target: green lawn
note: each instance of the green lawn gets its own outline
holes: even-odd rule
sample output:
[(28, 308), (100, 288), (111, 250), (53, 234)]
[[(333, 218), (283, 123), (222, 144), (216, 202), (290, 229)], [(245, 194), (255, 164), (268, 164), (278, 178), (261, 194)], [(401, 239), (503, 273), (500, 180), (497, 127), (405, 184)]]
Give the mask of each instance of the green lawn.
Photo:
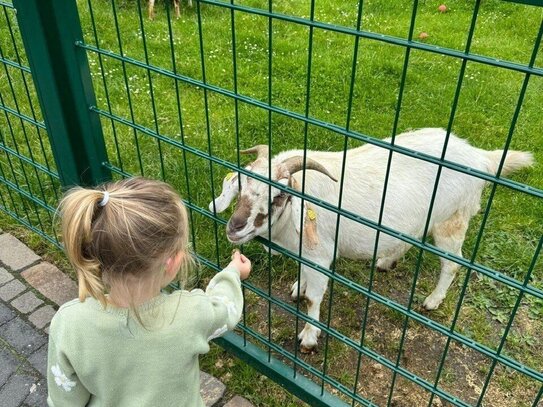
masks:
[[(213, 92), (173, 79), (114, 58), (88, 53), (99, 108), (127, 120), (191, 147), (235, 163), (237, 143), (243, 148), (272, 140), (272, 153), (303, 147), (306, 136), (309, 149), (342, 150), (344, 141), (341, 135), (278, 113), (269, 114), (265, 109)], [(378, 138), (389, 137), (393, 131), (406, 48), (371, 39), (360, 39), (349, 124), (347, 120), (355, 41), (352, 36), (318, 28), (313, 31), (310, 88), (307, 92), (309, 27), (275, 19), (272, 25), (271, 104), (303, 116), (308, 108), (309, 117)], [(157, 3), (155, 20), (148, 21), (145, 2), (141, 3), (142, 19), (135, 0), (120, 1), (78, 0), (85, 42), (96, 47), (90, 4), (100, 48), (120, 54), (117, 26), (124, 55), (202, 82), (203, 76), (197, 7), (182, 3), (181, 19), (168, 21), (164, 2)], [(235, 12), (236, 83), (234, 74), (231, 12), (226, 8), (200, 4), (206, 84), (231, 91), (267, 105), (270, 73), (268, 17)], [(110, 162), (128, 173), (166, 179), (195, 205), (206, 209), (212, 197), (212, 180), (216, 192), (227, 169), (187, 153), (187, 170), (180, 149), (103, 117), (102, 121)], [(484, 149), (502, 149), (507, 137), (525, 74), (468, 61), (451, 130)], [(498, 186), (476, 261), (522, 282), (543, 232), (543, 200)], [(398, 132), (421, 127), (447, 127), (462, 65), (459, 59), (415, 49), (411, 50), (397, 127)], [(527, 65), (543, 15), (543, 9), (495, 0), (481, 3), (471, 49), (474, 53)], [(518, 293), (502, 284), (473, 275), (455, 328), (462, 334), (496, 350)], [(215, 346), (202, 361), (204, 369), (222, 378), (231, 393), (241, 393), (256, 404), (270, 406), (297, 405), (301, 402)], [(534, 168), (512, 175), (513, 180), (543, 189), (543, 78), (532, 75), (514, 131), (511, 148), (532, 151), (537, 159)], [(422, 42), (464, 52), (473, 10), (473, 1), (449, 1), (447, 13), (438, 13), (439, 2), (420, 1), (413, 33), (416, 40), (421, 32), (429, 34)], [(527, 295), (522, 303), (502, 353), (538, 371), (543, 365), (543, 302)], [(475, 403), (491, 361), (471, 349), (452, 342), (439, 386), (468, 403)], [(421, 324), (410, 323), (400, 364), (433, 384), (446, 339)], [(362, 30), (407, 39), (411, 19), (412, 1), (369, 0), (363, 4)], [(371, 301), (368, 312), (365, 345), (395, 362), (404, 320), (399, 313)], [(530, 406), (542, 385), (498, 364), (484, 402), (489, 406)], [(269, 268), (267, 255), (259, 245), (251, 242), (243, 250), (255, 261), (251, 283), (267, 291), (270, 274), (272, 294), (287, 301), (289, 287), (296, 278), (296, 262), (275, 256)], [(336, 283), (332, 301), (331, 326), (356, 341), (360, 341), (360, 322), (365, 310), (365, 298)], [(231, 249), (222, 228), (201, 214), (193, 213), (194, 247), (198, 254), (225, 266)], [(412, 249), (394, 271), (376, 275), (374, 291), (406, 305), (418, 251)], [(363, 358), (357, 387), (362, 396), (386, 405), (392, 373), (376, 362)], [(347, 387), (353, 387), (358, 354), (336, 340), (330, 340), (326, 372)], [(334, 1), (316, 1), (314, 19), (319, 22), (356, 29), (358, 1)], [(16, 99), (22, 112), (31, 117), (29, 98), (38, 107), (33, 89), (28, 99), (21, 76), (15, 68), (0, 69), (0, 103), (13, 107)], [(294, 351), (295, 318), (272, 306), (272, 339), (287, 350)], [(21, 180), (21, 184), (41, 197), (37, 178), (30, 169), (0, 152), (1, 176)], [(440, 260), (425, 253), (417, 286), (415, 310), (421, 312), (422, 299), (433, 290)], [(268, 336), (268, 302), (247, 292), (247, 327)], [(448, 327), (451, 323), (465, 274), (462, 269), (438, 311), (424, 314)], [(395, 406), (427, 405), (428, 393), (398, 377), (394, 394)], [(0, 228), (18, 234), (53, 261), (68, 267), (60, 254), (1, 214)], [(339, 261), (337, 272), (363, 285), (368, 285), (370, 262)], [(311, 15), (310, 2), (305, 0), (273, 2), (273, 12), (306, 19)], [(9, 124), (23, 154), (29, 155), (21, 125), (0, 113), (0, 130), (11, 147)], [(10, 34), (0, 15), (0, 42), (3, 58), (16, 60)], [(483, 215), (473, 219), (463, 251), (465, 257), (471, 256)], [(55, 207), (57, 184), (42, 176), (45, 201)], [(322, 336), (320, 353), (303, 359), (321, 371), (325, 360)], [(542, 260), (538, 261), (531, 284), (543, 290)], [(267, 10), (267, 0), (243, 0), (234, 3)], [(39, 148), (38, 132), (28, 128), (29, 145), (33, 151)], [(48, 146), (35, 160), (52, 162)], [(326, 321), (328, 297), (324, 299), (321, 320)], [(534, 66), (543, 68), (541, 47)], [(7, 190), (0, 182), (0, 193), (10, 204)], [(203, 268), (202, 284), (213, 274)], [(490, 192), (487, 188), (481, 206), (485, 208)], [(38, 210), (46, 226), (49, 217)], [(172, 62), (171, 43), (174, 47), (175, 69)], [(361, 144), (352, 139), (350, 148)]]

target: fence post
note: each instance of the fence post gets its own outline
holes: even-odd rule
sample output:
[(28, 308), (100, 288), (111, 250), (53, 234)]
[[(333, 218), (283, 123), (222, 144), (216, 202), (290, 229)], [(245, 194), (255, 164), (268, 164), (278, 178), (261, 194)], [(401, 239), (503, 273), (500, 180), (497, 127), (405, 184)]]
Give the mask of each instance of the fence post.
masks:
[(76, 41), (83, 41), (83, 36), (77, 8), (76, 0), (13, 0), (17, 13), (17, 18), (26, 51), (57, 167), (63, 186), (80, 185), (91, 185), (111, 179), (111, 173), (101, 164), (107, 161), (107, 155), (100, 120), (97, 114), (89, 110), (96, 102), (86, 52), (76, 46)]

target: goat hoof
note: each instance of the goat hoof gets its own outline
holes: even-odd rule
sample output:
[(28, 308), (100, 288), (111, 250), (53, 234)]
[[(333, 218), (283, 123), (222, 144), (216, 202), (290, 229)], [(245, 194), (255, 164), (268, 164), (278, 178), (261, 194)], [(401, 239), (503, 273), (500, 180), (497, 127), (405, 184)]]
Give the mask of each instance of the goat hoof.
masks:
[(423, 307), (427, 310), (433, 310), (437, 309), (443, 300), (443, 298), (435, 297), (432, 294), (425, 299), (423, 303)]
[(320, 336), (321, 330), (317, 328), (307, 324), (297, 337), (300, 343), (300, 348), (302, 353), (312, 353), (316, 352), (317, 347), (318, 343), (318, 337)]
[(317, 353), (317, 351), (316, 347), (306, 347), (302, 345), (300, 345), (300, 351), (302, 354), (306, 354), (313, 355)]
[(317, 342), (313, 345), (305, 345), (304, 342), (304, 338), (302, 338), (299, 334), (298, 340), (300, 352), (303, 354), (306, 354), (313, 355), (317, 353)]

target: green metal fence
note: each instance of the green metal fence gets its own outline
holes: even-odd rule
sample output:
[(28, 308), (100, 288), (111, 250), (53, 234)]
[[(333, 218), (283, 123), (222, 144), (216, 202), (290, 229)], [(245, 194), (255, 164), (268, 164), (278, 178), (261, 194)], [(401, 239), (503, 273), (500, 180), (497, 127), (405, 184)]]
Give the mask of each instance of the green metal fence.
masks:
[[(245, 283), (246, 311), (237, 331), (217, 342), (311, 405), (435, 405), (437, 399), (455, 406), (498, 405), (496, 389), (508, 388), (503, 375), (514, 376), (523, 393), (504, 405), (541, 405), (543, 394), (542, 358), (508, 350), (508, 341), (526, 310), (542, 317), (543, 295), (540, 254), (543, 241), (541, 226), (542, 187), (501, 177), (487, 174), (441, 158), (430, 157), (394, 144), (394, 135), (411, 124), (422, 127), (417, 118), (410, 120), (410, 109), (426, 108), (424, 101), (410, 99), (420, 86), (443, 116), (439, 124), (450, 133), (462, 117), (465, 97), (484, 98), (482, 88), (470, 85), (474, 67), (501, 80), (509, 75), (519, 84), (500, 100), (480, 101), (483, 113), (497, 117), (469, 116), (481, 130), (487, 126), (502, 130), (497, 140), (471, 139), (476, 146), (537, 150), (541, 145), (517, 134), (536, 136), (541, 110), (530, 128), (523, 120), (523, 112), (541, 101), (543, 15), (540, 1), (519, 1), (509, 7), (524, 9), (531, 19), (523, 22), (531, 37), (515, 60), (485, 55), (475, 33), (484, 23), (497, 27), (507, 19), (506, 13), (485, 14), (485, 7), (499, 9), (501, 2), (461, 4), (467, 15), (455, 46), (426, 42), (418, 37), (422, 10), (431, 7), (423, 2), (397, 2), (398, 14), (404, 16), (403, 31), (393, 26), (382, 30), (366, 28), (376, 18), (370, 1), (350, 1), (350, 11), (327, 1), (283, 2), (198, 0), (192, 9), (184, 5), (178, 21), (167, 7), (158, 7), (154, 22), (147, 19), (144, 3), (115, 0), (47, 1), (15, 1), (17, 25), (13, 6), (0, 0), (3, 14), (0, 26), (0, 61), (8, 81), (0, 81), (0, 209), (58, 246), (51, 219), (61, 185), (88, 184), (137, 174), (168, 181), (179, 190), (190, 212), (192, 239), (196, 256), (207, 269), (218, 271), (227, 261), (231, 248), (224, 235), (225, 218), (206, 209), (217, 194), (226, 171), (238, 171), (336, 213), (338, 218), (354, 220), (383, 233), (414, 246), (403, 267), (409, 272), (398, 283), (375, 273), (375, 260), (354, 264), (335, 259), (327, 270), (265, 238), (257, 240), (284, 256), (276, 259), (252, 244), (244, 248), (256, 262), (253, 277)], [(239, 150), (262, 142), (274, 153), (290, 148), (343, 150), (367, 142), (393, 152), (432, 162), (439, 167), (432, 203), (443, 167), (488, 180), (490, 187), (484, 197), (482, 215), (472, 222), (463, 257), (441, 251), (424, 236), (421, 241), (341, 208), (311, 197), (245, 170)], [(427, 254), (442, 256), (463, 266), (444, 311), (425, 313), (418, 306), (421, 285), (427, 284), (426, 270), (436, 266)], [(299, 275), (302, 263), (331, 278), (323, 321), (315, 321), (283, 295)], [(531, 209), (516, 221), (522, 237), (515, 247), (504, 236), (503, 262), (487, 249), (497, 237), (494, 208), (503, 215), (528, 202)], [(322, 330), (318, 355), (302, 355), (295, 339), (299, 327), (308, 320)], [(410, 83), (410, 73), (441, 66), (445, 84), (439, 89)], [(483, 301), (490, 312), (482, 340), (469, 313), (475, 301)], [(489, 297), (480, 297), (470, 291), (476, 273), (482, 278)], [(390, 56), (380, 60), (372, 83), (365, 68), (379, 52)], [(368, 99), (370, 107), (360, 102), (363, 92), (378, 92)], [(504, 311), (493, 303), (494, 297), (507, 299)], [(365, 109), (375, 122), (365, 122), (360, 112)], [(377, 134), (393, 137), (392, 143), (384, 142)], [(419, 365), (408, 358), (427, 357)], [(327, 80), (331, 75), (342, 76), (338, 82)], [(429, 349), (416, 349), (417, 339)], [(26, 60), (19, 29), (28, 55)], [(468, 368), (454, 367), (462, 361)], [(379, 324), (389, 331), (379, 333)]]
[(0, 210), (51, 242), (58, 245), (57, 237), (53, 227), (52, 219), (58, 199), (59, 177), (49, 146), (48, 133), (42, 117), (33, 81), (15, 16), (15, 10), (11, 4), (1, 1), (0, 6), (0, 157)]

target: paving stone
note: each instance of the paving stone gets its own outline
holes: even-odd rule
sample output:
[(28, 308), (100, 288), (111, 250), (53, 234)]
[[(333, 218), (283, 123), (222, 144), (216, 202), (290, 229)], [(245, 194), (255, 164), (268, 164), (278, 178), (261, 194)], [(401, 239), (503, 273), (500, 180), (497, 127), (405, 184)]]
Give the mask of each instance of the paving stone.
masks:
[(15, 312), (8, 307), (6, 306), (2, 303), (0, 303), (0, 325), (4, 324), (12, 319), (16, 316)]
[(200, 393), (202, 397), (206, 407), (210, 407), (215, 405), (223, 396), (225, 392), (226, 388), (224, 384), (217, 379), (207, 373), (200, 371)]
[(2, 326), (2, 338), (20, 353), (25, 356), (29, 356), (47, 342), (46, 336), (41, 333), (19, 317), (16, 317)]
[(236, 396), (229, 401), (229, 402), (224, 405), (224, 407), (254, 407), (254, 405), (244, 398), (240, 396)]
[(1, 267), (0, 268), (0, 285), (2, 285), (9, 281), (13, 279), (13, 275), (10, 273), (5, 269)]
[(78, 297), (78, 293), (77, 284), (69, 277), (52, 264), (45, 262), (43, 262), (24, 271), (21, 274), (29, 283), (46, 297), (50, 299), (58, 305), (62, 305), (66, 302)]
[(1, 287), (0, 288), (0, 299), (7, 301), (11, 300), (13, 298), (25, 290), (27, 288), (19, 280), (13, 280)]
[(22, 402), (27, 398), (30, 393), (30, 388), (36, 381), (35, 379), (29, 376), (16, 374), (11, 376), (7, 383), (2, 388), (0, 391), (0, 406), (5, 407), (19, 407)]
[(33, 367), (40, 372), (43, 376), (47, 377), (47, 363), (48, 349), (48, 345), (46, 344), (28, 358), (28, 360)]
[(28, 396), (25, 400), (25, 404), (29, 406), (36, 407), (47, 407), (47, 386), (45, 380), (41, 380), (31, 385), (29, 390), (30, 394)]
[(14, 271), (19, 271), (40, 260), (40, 257), (37, 255), (25, 245), (13, 236), (9, 234), (2, 234), (0, 237), (0, 246), (3, 250), (0, 251), (0, 261), (9, 268)]
[(5, 384), (8, 379), (17, 369), (20, 363), (11, 352), (7, 349), (0, 349), (0, 388)]
[(37, 328), (41, 329), (47, 325), (52, 319), (56, 312), (49, 304), (38, 309), (32, 313), (29, 317), (30, 322), (32, 322)]
[(11, 305), (15, 307), (19, 311), (26, 314), (32, 311), (44, 302), (37, 297), (30, 291), (20, 296), (11, 302)]

